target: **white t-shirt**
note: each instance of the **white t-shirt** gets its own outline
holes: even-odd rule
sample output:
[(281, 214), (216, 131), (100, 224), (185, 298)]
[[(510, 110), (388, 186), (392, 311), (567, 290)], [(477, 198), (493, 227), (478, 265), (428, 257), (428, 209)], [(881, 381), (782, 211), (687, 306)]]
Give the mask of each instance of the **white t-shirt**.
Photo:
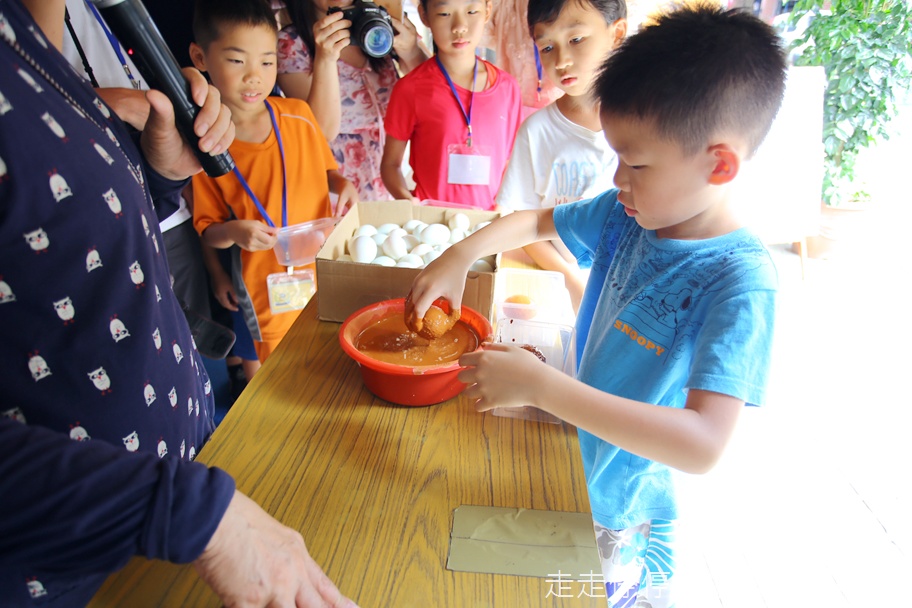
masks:
[(520, 127), (503, 181), (496, 197), (497, 204), (506, 210), (550, 208), (560, 204), (593, 197), (613, 187), (613, 177), (618, 159), (600, 131), (594, 131), (572, 122), (553, 103), (528, 117)]

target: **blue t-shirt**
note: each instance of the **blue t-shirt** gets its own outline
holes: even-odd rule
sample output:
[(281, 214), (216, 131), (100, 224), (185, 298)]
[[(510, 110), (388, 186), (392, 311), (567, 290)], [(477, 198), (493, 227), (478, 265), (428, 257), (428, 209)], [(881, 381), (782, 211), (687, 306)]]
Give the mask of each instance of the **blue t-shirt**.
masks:
[[(578, 316), (579, 380), (605, 392), (646, 403), (683, 408), (690, 388), (723, 393), (759, 406), (764, 399), (771, 352), (777, 278), (774, 263), (758, 238), (743, 228), (722, 236), (705, 240), (661, 239), (626, 215), (617, 200), (617, 190), (611, 190), (591, 200), (555, 207), (554, 219), (559, 235), (581, 262), (592, 260), (592, 270)], [(678, 517), (671, 470), (667, 466), (626, 452), (582, 430), (580, 442), (594, 520), (611, 529), (624, 529), (655, 518), (672, 519)]]

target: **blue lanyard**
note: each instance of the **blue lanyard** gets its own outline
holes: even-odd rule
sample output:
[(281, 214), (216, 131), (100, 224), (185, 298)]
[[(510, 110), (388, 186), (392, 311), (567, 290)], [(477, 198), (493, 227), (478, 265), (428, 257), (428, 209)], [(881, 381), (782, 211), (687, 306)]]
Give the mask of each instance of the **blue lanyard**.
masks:
[(477, 67), (478, 61), (475, 57), (474, 73), (468, 112), (467, 113), (461, 101), (460, 97), (452, 80), (439, 58), (435, 54), (435, 59), (441, 71), (445, 77), (457, 102), (465, 120), (467, 125), (467, 135), (466, 146), (472, 147), (472, 131), (471, 122), (472, 110), (474, 103), (474, 95), (477, 76)]
[(542, 85), (542, 78), (543, 70), (539, 50), (536, 44), (533, 43), (534, 55), (536, 65), (537, 77), (537, 87), (536, 100), (540, 101), (541, 97)]
[[(280, 133), (272, 107), (265, 99), (264, 102), (269, 113), (275, 135), (278, 143), (282, 164), (283, 185), (282, 198), (282, 227), (288, 226), (287, 213), (287, 186), (285, 157), (283, 145)], [(270, 227), (275, 227), (274, 223), (264, 207), (256, 196), (252, 191), (249, 185), (235, 165), (233, 171), (262, 216)]]
[(139, 90), (142, 84), (135, 78), (123, 53), (121, 45), (117, 39), (110, 30), (99, 13), (97, 9), (91, 1), (85, 0), (86, 5), (89, 7), (96, 20), (103, 30), (111, 46), (118, 58), (126, 75), (134, 89)]

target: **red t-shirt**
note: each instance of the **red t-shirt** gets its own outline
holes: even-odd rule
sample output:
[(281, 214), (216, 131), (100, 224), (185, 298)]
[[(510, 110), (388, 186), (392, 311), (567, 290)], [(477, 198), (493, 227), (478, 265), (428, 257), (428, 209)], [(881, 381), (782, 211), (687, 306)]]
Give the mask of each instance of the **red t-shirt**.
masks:
[(465, 145), (467, 130), (465, 118), (444, 75), (435, 60), (428, 60), (397, 82), (393, 90), (385, 119), (386, 134), (396, 139), (411, 142), (409, 163), (413, 171), (416, 184), (414, 195), (421, 200), (428, 199), (451, 202), (480, 209), (492, 209), (521, 121), (521, 94), (515, 78), (480, 59), (479, 67), (487, 70), (489, 87), (472, 95), (470, 90), (455, 85), (467, 113), (472, 102), (472, 123), (473, 147), (490, 157), (490, 183), (486, 185), (461, 185), (448, 183), (448, 145)]

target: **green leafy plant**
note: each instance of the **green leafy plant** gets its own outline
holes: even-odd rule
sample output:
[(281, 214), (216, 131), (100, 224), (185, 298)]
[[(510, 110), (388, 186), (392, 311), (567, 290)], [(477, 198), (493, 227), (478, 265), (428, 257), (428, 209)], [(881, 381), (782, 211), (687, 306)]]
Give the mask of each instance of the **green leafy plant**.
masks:
[(790, 22), (794, 24), (807, 23), (806, 29), (792, 44), (796, 65), (816, 65), (825, 67), (827, 84), (824, 100), (824, 128), (825, 168), (823, 198), (826, 204), (834, 206), (868, 199), (868, 194), (856, 174), (856, 162), (860, 153), (871, 145), (889, 138), (888, 124), (897, 114), (896, 96), (908, 88), (912, 71), (912, 11), (905, 0), (799, 0), (792, 11)]

